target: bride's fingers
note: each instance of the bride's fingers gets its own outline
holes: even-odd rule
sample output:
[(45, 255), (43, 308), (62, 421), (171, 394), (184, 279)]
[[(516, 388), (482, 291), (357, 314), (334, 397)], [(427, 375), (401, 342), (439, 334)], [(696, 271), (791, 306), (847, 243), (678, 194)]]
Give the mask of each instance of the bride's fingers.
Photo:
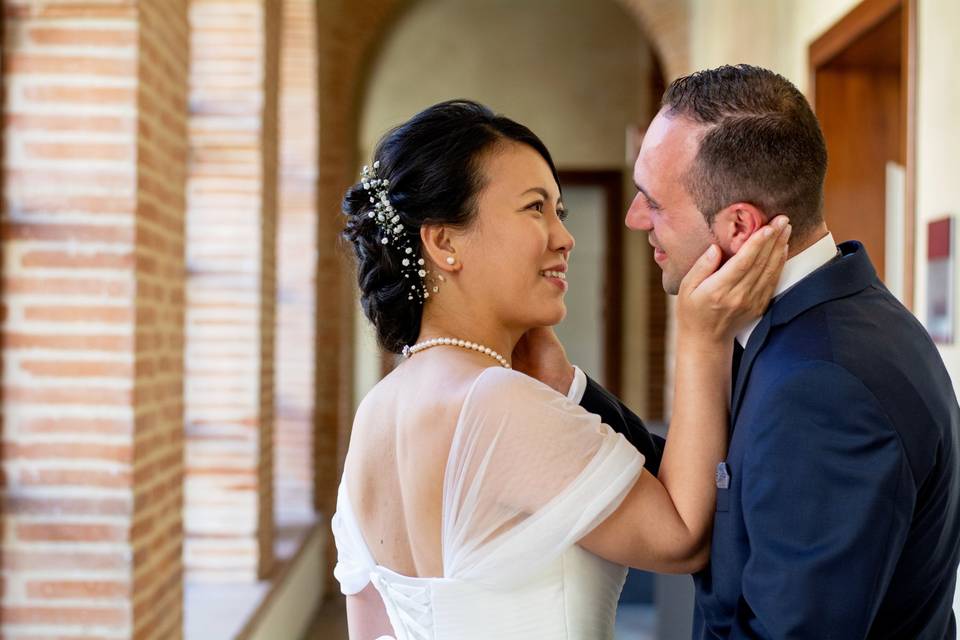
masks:
[(767, 263), (760, 277), (759, 282), (761, 285), (775, 288), (778, 281), (784, 264), (787, 258), (789, 246), (789, 242), (792, 232), (792, 226), (788, 224), (780, 233), (768, 259)]
[(733, 256), (715, 273), (708, 278), (703, 284), (708, 286), (711, 290), (722, 296), (736, 289), (738, 293), (748, 294), (759, 277), (759, 270), (755, 266), (759, 260), (764, 260), (760, 264), (764, 264), (777, 240), (777, 235), (786, 223), (786, 217), (779, 216), (769, 224), (755, 232)]
[(763, 239), (760, 254), (757, 258), (751, 271), (733, 288), (748, 295), (750, 295), (769, 284), (775, 287), (780, 271), (780, 263), (789, 239), (791, 228), (785, 217), (781, 216), (770, 224), (767, 229), (773, 229), (773, 237)]
[(686, 292), (693, 291), (712, 275), (716, 272), (721, 255), (719, 248), (715, 245), (711, 245), (697, 260), (681, 281), (681, 291)]
[(787, 259), (788, 251), (788, 243), (792, 228), (789, 224), (779, 235), (767, 263), (764, 267), (758, 281), (755, 289), (751, 294), (755, 302), (755, 311), (761, 315), (768, 305), (775, 292), (784, 265)]

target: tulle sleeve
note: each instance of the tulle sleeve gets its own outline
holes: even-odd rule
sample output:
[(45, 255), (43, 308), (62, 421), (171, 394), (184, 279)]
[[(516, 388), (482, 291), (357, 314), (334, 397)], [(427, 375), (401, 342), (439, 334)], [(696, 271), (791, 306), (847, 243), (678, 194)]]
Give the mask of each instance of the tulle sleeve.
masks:
[(337, 560), (333, 574), (340, 584), (341, 592), (345, 595), (354, 595), (363, 590), (370, 581), (371, 572), (375, 569), (375, 563), (365, 544), (363, 537), (352, 512), (350, 502), (346, 495), (345, 482), (342, 482), (338, 491), (337, 510), (332, 519), (332, 529), (337, 551)]
[(528, 376), (510, 370), (490, 368), (481, 373), (463, 404), (445, 472), (443, 527), (444, 576), (501, 586), (528, 577), (557, 557), (609, 516), (618, 506), (641, 474), (644, 458), (626, 439), (564, 396)]

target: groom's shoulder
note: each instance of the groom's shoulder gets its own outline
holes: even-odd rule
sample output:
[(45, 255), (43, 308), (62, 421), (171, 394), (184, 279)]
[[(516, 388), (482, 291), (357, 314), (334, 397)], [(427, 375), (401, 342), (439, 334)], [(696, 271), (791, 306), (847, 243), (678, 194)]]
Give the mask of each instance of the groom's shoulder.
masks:
[(814, 305), (784, 323), (773, 327), (763, 354), (766, 358), (787, 359), (815, 359), (829, 361), (854, 371), (869, 363), (873, 356), (882, 356), (894, 352), (910, 351), (915, 355), (936, 355), (936, 350), (926, 331), (916, 318), (881, 283), (877, 282), (855, 294), (830, 300)]
[(816, 363), (827, 371), (842, 371), (880, 397), (899, 398), (904, 395), (901, 389), (892, 394), (891, 386), (915, 386), (916, 381), (924, 381), (931, 388), (940, 388), (945, 371), (940, 355), (923, 326), (881, 284), (851, 296), (832, 300), (813, 306), (785, 323), (772, 327), (757, 357), (751, 382), (766, 381), (769, 385), (782, 378), (784, 372)]
[(928, 333), (914, 316), (878, 282), (855, 295), (826, 302), (811, 308), (779, 327), (774, 327), (756, 362), (774, 380), (776, 371), (784, 371), (802, 362), (819, 361), (828, 370), (842, 370), (871, 393), (891, 416), (900, 417), (908, 408), (915, 416), (919, 406), (930, 412), (947, 414), (950, 405), (956, 403), (951, 383), (941, 356)]

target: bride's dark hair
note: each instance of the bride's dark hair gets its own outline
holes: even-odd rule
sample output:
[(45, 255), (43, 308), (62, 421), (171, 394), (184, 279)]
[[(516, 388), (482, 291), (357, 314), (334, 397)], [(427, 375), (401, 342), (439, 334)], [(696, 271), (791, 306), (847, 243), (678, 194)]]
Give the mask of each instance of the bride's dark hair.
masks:
[[(548, 150), (539, 138), (525, 126), (493, 112), (481, 104), (467, 100), (452, 100), (429, 107), (386, 134), (378, 143), (372, 162), (379, 161), (378, 178), (389, 180), (389, 200), (399, 216), (416, 257), (420, 257), (420, 227), (425, 224), (441, 224), (462, 228), (470, 226), (476, 214), (476, 197), (485, 186), (482, 164), (483, 155), (499, 144), (511, 141), (528, 145), (544, 158), (558, 182), (556, 170)], [(352, 243), (356, 255), (362, 310), (375, 327), (380, 344), (389, 352), (400, 353), (403, 347), (413, 343), (419, 335), (423, 304), (418, 298), (408, 299), (409, 279), (404, 282), (402, 262), (404, 257), (393, 244), (382, 244), (378, 223), (367, 215), (372, 209), (370, 194), (360, 181), (349, 188), (342, 201), (342, 210), (347, 220), (342, 236)]]

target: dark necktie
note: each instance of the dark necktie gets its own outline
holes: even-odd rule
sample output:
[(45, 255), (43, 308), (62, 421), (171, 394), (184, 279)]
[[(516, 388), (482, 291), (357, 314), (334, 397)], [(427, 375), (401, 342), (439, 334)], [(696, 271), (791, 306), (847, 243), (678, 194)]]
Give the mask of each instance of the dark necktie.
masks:
[(738, 374), (744, 351), (744, 348), (735, 339), (732, 363), (732, 369), (731, 390), (735, 388)]

